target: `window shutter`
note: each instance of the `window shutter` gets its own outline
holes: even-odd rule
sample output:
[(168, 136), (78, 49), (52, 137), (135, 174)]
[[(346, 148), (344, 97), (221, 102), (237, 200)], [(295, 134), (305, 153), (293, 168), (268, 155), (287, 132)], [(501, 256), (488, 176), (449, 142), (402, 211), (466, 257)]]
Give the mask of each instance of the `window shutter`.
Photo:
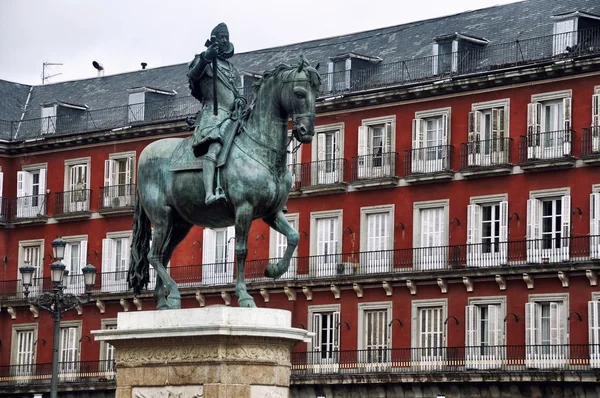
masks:
[(114, 256), (114, 241), (111, 239), (102, 239), (102, 273), (113, 272), (115, 271)]
[(334, 64), (331, 60), (329, 63), (328, 61), (328, 66), (327, 85), (327, 91), (331, 92), (333, 87), (334, 75), (333, 76), (334, 70)]
[(488, 305), (488, 325), (489, 335), (488, 337), (489, 345), (495, 347), (502, 345), (502, 321), (500, 318), (500, 305)]
[(121, 250), (121, 258), (120, 271), (125, 272), (127, 272), (129, 268), (130, 252), (130, 239), (128, 238), (124, 238), (122, 239)]
[(550, 344), (555, 346), (561, 344), (562, 344), (560, 332), (561, 332), (560, 317), (560, 304), (556, 302), (550, 302)]
[(572, 101), (571, 97), (565, 97), (564, 99), (563, 97), (564, 124), (564, 128), (565, 132), (567, 131), (571, 132), (571, 116), (572, 112), (571, 101)]
[(38, 213), (41, 214), (45, 214), (46, 204), (45, 200), (46, 198), (46, 170), (47, 169), (43, 168), (39, 170), (39, 200)]
[(128, 185), (133, 183), (133, 167), (134, 157), (128, 157), (126, 160), (126, 169), (125, 184), (129, 184)]
[(235, 226), (231, 226), (227, 228), (227, 235), (226, 233), (227, 240), (226, 245), (227, 243), (227, 260), (229, 263), (233, 263), (234, 261), (235, 247), (235, 239), (234, 239), (230, 242), (229, 240), (232, 238), (235, 238)]
[(17, 197), (22, 197), (26, 196), (25, 189), (25, 174), (30, 174), (24, 171), (18, 171), (17, 174)]
[(350, 89), (351, 75), (351, 70), (352, 60), (351, 58), (347, 58), (345, 62), (345, 74), (344, 72), (345, 80), (345, 84), (344, 89)]
[(588, 312), (589, 334), (590, 356), (590, 364), (592, 368), (600, 368), (600, 300), (588, 301)]
[(468, 205), (467, 226), (467, 264), (470, 266), (479, 266), (481, 261), (481, 206), (477, 204)]
[(569, 258), (570, 228), (571, 208), (571, 199), (570, 195), (564, 195), (561, 202), (562, 204), (561, 214), (562, 224), (562, 240), (561, 244), (562, 258), (564, 260), (568, 260)]
[(358, 158), (357, 162), (358, 170), (358, 177), (363, 178), (368, 177), (369, 170), (371, 169), (371, 158), (367, 155), (369, 151), (368, 144), (368, 135), (369, 127), (365, 126), (358, 126)]
[[(3, 196), (3, 172), (0, 171), (0, 198), (4, 197)], [(1, 212), (1, 208), (0, 210)]]
[[(466, 337), (466, 357), (467, 361), (475, 360), (479, 356), (478, 352), (481, 339), (479, 335), (480, 331), (479, 326), (481, 322), (479, 308), (473, 305), (467, 305), (465, 309)], [(473, 368), (474, 366), (467, 365), (468, 368)]]
[[(80, 249), (79, 258), (80, 262), (79, 266), (82, 268), (86, 266), (87, 264), (87, 251), (88, 241), (84, 240), (80, 242)], [(79, 271), (81, 272), (81, 268)]]
[(317, 160), (320, 161), (324, 161), (326, 158), (326, 152), (325, 154), (326, 146), (326, 134), (322, 133), (318, 134), (317, 141)]
[(423, 123), (422, 119), (413, 119), (412, 124), (412, 148), (411, 153), (412, 171), (413, 173), (424, 172), (424, 154), (422, 149), (424, 145), (423, 127)]
[(388, 153), (392, 152), (392, 123), (388, 121), (385, 125), (385, 142), (384, 153)]
[(541, 208), (540, 201), (536, 199), (528, 199), (527, 204), (527, 261), (530, 263), (535, 263), (540, 262), (539, 260), (540, 250), (539, 252), (541, 233), (540, 228), (541, 216)]
[(492, 153), (491, 154), (492, 158), (491, 160), (492, 164), (499, 164), (499, 155), (498, 151), (500, 134), (499, 136), (500, 124), (500, 113), (498, 108), (492, 108), (492, 124), (491, 145), (491, 149)]
[(216, 235), (215, 231), (209, 228), (204, 228), (203, 235), (203, 247), (202, 254), (203, 252), (203, 257), (202, 261), (203, 265), (215, 263), (216, 247)]
[(508, 201), (502, 201), (499, 203), (500, 209), (500, 229), (499, 233), (500, 247), (500, 264), (507, 264), (508, 262), (508, 213)]
[[(474, 145), (475, 141), (475, 112), (471, 110), (468, 114), (468, 151), (469, 155), (473, 154), (475, 149)], [(469, 164), (471, 164), (472, 163), (469, 158)]]
[(442, 145), (449, 145), (449, 143), (448, 139), (449, 135), (450, 124), (449, 114), (444, 113), (442, 116)]
[(341, 331), (340, 322), (340, 312), (336, 311), (333, 314), (333, 326), (334, 330), (333, 335), (333, 348), (332, 346), (333, 351), (339, 351), (340, 347), (340, 329)]
[(471, 111), (469, 114), (468, 126), (469, 134), (468, 138), (469, 140), (469, 166), (477, 166), (481, 165), (480, 144), (480, 123), (481, 112), (475, 111)]
[(538, 144), (539, 134), (541, 131), (541, 103), (529, 103), (527, 110), (527, 153), (528, 159), (534, 159), (539, 157)]
[(525, 303), (525, 318), (526, 326), (525, 344), (528, 346), (536, 345), (538, 343), (537, 334), (537, 318), (539, 307), (538, 303), (531, 303), (527, 302), (529, 303)]
[(72, 248), (72, 244), (68, 243), (65, 247), (63, 262), (66, 266), (66, 268), (65, 269), (71, 272), (70, 276), (74, 276), (72, 274), (71, 266)]
[(113, 185), (112, 179), (114, 163), (114, 160), (108, 159), (106, 161), (105, 159), (104, 178), (104, 187), (108, 187)]
[(592, 122), (591, 126), (594, 127), (600, 127), (600, 94), (595, 94), (593, 95), (592, 96)]
[(440, 56), (439, 51), (439, 45), (436, 43), (434, 43), (432, 48), (433, 52), (432, 61), (432, 72), (434, 76), (438, 73), (438, 69), (439, 57)]
[[(312, 350), (315, 351), (320, 351), (321, 349), (321, 314), (319, 313), (313, 313), (312, 331), (315, 335), (313, 337), (312, 346)], [(315, 356), (315, 359), (317, 359), (317, 356)]]
[(593, 258), (600, 258), (600, 193), (591, 193), (590, 196), (590, 253)]

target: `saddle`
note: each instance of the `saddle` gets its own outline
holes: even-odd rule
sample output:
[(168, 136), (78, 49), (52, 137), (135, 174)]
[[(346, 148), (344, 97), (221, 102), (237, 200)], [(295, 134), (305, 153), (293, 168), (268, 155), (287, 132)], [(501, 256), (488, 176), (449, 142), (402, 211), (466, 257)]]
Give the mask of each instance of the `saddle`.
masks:
[[(173, 152), (173, 158), (169, 171), (174, 172), (181, 172), (193, 170), (203, 170), (204, 155), (196, 156), (191, 144), (191, 137), (185, 139), (177, 146)], [(216, 166), (218, 168), (222, 167), (226, 162), (234, 140), (239, 131), (239, 122), (235, 121), (235, 126), (224, 138), (223, 146), (218, 156)]]

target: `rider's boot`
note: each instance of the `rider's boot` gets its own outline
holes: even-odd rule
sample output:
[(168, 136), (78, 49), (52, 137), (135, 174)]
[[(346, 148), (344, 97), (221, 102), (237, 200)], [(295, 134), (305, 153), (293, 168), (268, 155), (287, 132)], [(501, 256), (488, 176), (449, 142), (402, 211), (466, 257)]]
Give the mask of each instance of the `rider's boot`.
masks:
[(225, 199), (223, 194), (215, 195), (214, 190), (214, 178), (216, 166), (216, 157), (211, 156), (211, 154), (206, 154), (204, 159), (203, 170), (204, 183), (206, 194), (205, 201), (206, 205), (210, 205), (221, 199)]

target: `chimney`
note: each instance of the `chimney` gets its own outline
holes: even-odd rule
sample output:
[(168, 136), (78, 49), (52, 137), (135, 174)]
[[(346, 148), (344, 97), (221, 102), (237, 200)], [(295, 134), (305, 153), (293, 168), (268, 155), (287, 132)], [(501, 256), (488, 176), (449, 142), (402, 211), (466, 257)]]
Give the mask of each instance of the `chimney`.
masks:
[(142, 62), (141, 64), (142, 68), (142, 70), (145, 70), (147, 65), (147, 64), (146, 62)]

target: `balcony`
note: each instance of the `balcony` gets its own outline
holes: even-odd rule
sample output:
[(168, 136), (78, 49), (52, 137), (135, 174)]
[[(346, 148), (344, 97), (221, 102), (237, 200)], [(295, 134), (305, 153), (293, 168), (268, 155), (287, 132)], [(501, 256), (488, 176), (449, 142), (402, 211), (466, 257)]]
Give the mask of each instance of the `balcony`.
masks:
[(56, 193), (55, 200), (55, 207), (54, 218), (60, 221), (67, 220), (74, 220), (91, 218), (90, 202), (92, 191), (89, 189), (81, 189), (79, 190), (60, 192)]
[(582, 140), (582, 145), (581, 158), (584, 163), (589, 164), (593, 164), (600, 163), (600, 126), (591, 126), (583, 129)]
[(115, 216), (133, 213), (134, 209), (137, 190), (135, 184), (120, 184), (122, 185), (106, 186), (100, 188), (99, 207), (99, 213), (105, 216)]
[(570, 130), (559, 130), (557, 131), (535, 133), (528, 133), (528, 135), (520, 137), (519, 156), (519, 165), (523, 170), (530, 171), (553, 169), (569, 168), (574, 166), (576, 160), (572, 153), (572, 144), (574, 136), (574, 131)]
[(351, 185), (358, 189), (363, 189), (388, 186), (393, 187), (397, 186), (399, 180), (397, 167), (399, 164), (399, 154), (396, 152), (389, 152), (376, 155), (372, 154), (368, 155), (354, 157), (352, 164), (352, 176)]
[(292, 172), (293, 184), (292, 189), (300, 190), (305, 195), (338, 192), (344, 192), (347, 188), (347, 184), (345, 181), (345, 173), (347, 162), (345, 158), (333, 158), (333, 159), (297, 164), (289, 165)]
[(10, 205), (11, 213), (10, 222), (16, 224), (39, 224), (46, 223), (48, 217), (46, 211), (46, 199), (47, 197), (44, 193), (39, 195), (35, 195), (12, 198)]
[(0, 197), (0, 226), (4, 226), (8, 223), (10, 219), (9, 206), (9, 200), (8, 198)]
[[(76, 388), (76, 384), (81, 384), (85, 388), (89, 389), (90, 385), (101, 383), (107, 384), (105, 388), (114, 388), (114, 383), (116, 374), (114, 361), (98, 361), (59, 362), (58, 382), (59, 386), (68, 384), (70, 388)], [(0, 367), (0, 386), (4, 386), (3, 391), (8, 390), (9, 386), (17, 387), (18, 386), (28, 387), (50, 384), (52, 372), (52, 363), (44, 363), (42, 364), (14, 365)], [(97, 384), (94, 389), (98, 389)]]
[(510, 164), (512, 140), (511, 138), (498, 138), (500, 139), (480, 140), (461, 144), (461, 174), (465, 177), (486, 177), (498, 175), (507, 174), (512, 171), (512, 164)]
[(566, 372), (578, 372), (578, 376), (582, 376), (582, 371), (596, 374), (600, 368), (600, 345), (584, 344), (574, 345), (518, 345), (411, 348), (376, 348), (368, 350), (314, 351), (292, 353), (292, 383), (315, 382), (314, 376), (338, 376), (368, 374), (406, 374), (431, 376), (437, 374), (441, 381), (455, 378), (457, 373), (462, 373), (461, 380), (469, 379), (479, 381), (493, 374), (495, 380), (521, 380), (524, 373), (548, 372), (544, 379), (548, 381), (563, 381)]
[(451, 145), (434, 146), (405, 150), (405, 180), (410, 183), (423, 182), (427, 182), (443, 180), (451, 180), (455, 174), (451, 169), (451, 159), (453, 148)]

